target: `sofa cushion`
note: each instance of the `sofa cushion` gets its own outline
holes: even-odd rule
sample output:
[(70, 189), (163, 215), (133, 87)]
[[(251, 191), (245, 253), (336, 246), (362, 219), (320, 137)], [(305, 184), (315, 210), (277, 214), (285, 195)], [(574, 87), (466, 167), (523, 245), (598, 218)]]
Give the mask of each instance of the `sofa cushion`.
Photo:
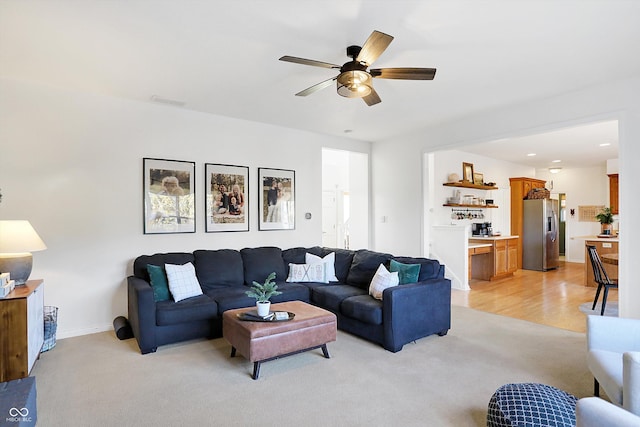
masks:
[(147, 264), (147, 268), (150, 279), (150, 283), (153, 290), (154, 299), (156, 302), (169, 300), (171, 298), (168, 286), (168, 281), (166, 275), (165, 270), (163, 266), (158, 266), (150, 264)]
[(323, 257), (322, 257), (309, 253), (306, 254), (305, 259), (306, 264), (324, 264), (325, 266), (326, 278), (328, 282), (337, 282), (338, 280), (335, 274), (335, 252), (332, 252)]
[(298, 247), (282, 250), (282, 257), (285, 265), (287, 266), (290, 264), (305, 264), (306, 262), (305, 258), (307, 253), (310, 253), (318, 256), (322, 255), (322, 248), (316, 246), (316, 247), (305, 248), (303, 247)]
[(408, 264), (402, 263), (392, 259), (390, 261), (390, 265), (389, 272), (398, 272), (399, 284), (403, 285), (404, 284), (415, 283), (418, 281), (421, 265), (419, 264)]
[[(211, 298), (215, 300), (218, 306), (218, 314), (221, 316), (223, 312), (232, 309), (255, 306), (256, 300), (246, 295), (247, 287), (227, 287), (207, 290), (206, 294)], [(274, 303), (295, 300), (309, 302), (309, 289), (303, 285), (295, 283), (283, 283), (278, 285), (278, 290), (283, 294), (271, 297), (270, 301)]]
[(383, 296), (383, 291), (388, 288), (396, 286), (399, 284), (399, 279), (398, 272), (389, 272), (382, 263), (380, 264), (370, 284), (369, 289), (369, 294), (376, 299), (382, 300)]
[(222, 286), (244, 286), (244, 274), (242, 258), (239, 251), (228, 249), (220, 250), (198, 250), (194, 251), (195, 264), (196, 274), (203, 290), (211, 289)]
[(368, 295), (360, 295), (347, 298), (341, 303), (340, 312), (346, 316), (363, 322), (368, 324), (377, 325), (381, 325), (383, 320), (382, 309), (382, 301), (374, 298)]
[(370, 284), (380, 264), (385, 264), (393, 257), (391, 254), (381, 253), (363, 249), (356, 251), (348, 275), (346, 283), (352, 285), (357, 286), (363, 289), (368, 290)]
[(202, 290), (195, 273), (195, 269), (192, 263), (186, 263), (188, 264), (181, 265), (165, 264), (165, 269), (169, 285), (169, 289), (174, 300), (176, 302), (189, 298), (202, 295)]
[(206, 319), (212, 319), (218, 317), (218, 308), (216, 302), (206, 295), (202, 295), (183, 300), (179, 302), (175, 302), (171, 300), (158, 302), (156, 305), (156, 322), (158, 326), (164, 326)]
[(221, 316), (223, 312), (232, 309), (255, 306), (256, 302), (255, 298), (250, 297), (246, 295), (247, 287), (224, 287), (222, 288), (208, 289), (205, 294), (216, 301), (218, 308), (218, 314)]
[(245, 248), (240, 251), (242, 257), (244, 270), (244, 284), (250, 287), (254, 281), (263, 283), (272, 272), (276, 272), (276, 282), (284, 282), (287, 276), (286, 269), (282, 256), (282, 249), (275, 247), (260, 247), (256, 248)]
[(365, 290), (349, 285), (335, 285), (329, 284), (329, 285), (313, 287), (311, 290), (311, 301), (315, 304), (321, 307), (337, 313), (340, 311), (340, 305), (346, 298), (358, 295), (368, 295)]
[(334, 264), (336, 277), (340, 283), (346, 283), (349, 272), (355, 252), (351, 250), (343, 249), (321, 248), (323, 249), (322, 254), (318, 255), (323, 257), (327, 255), (332, 252), (336, 253), (335, 254), (335, 260)]
[(436, 278), (440, 277), (440, 263), (436, 260), (424, 258), (404, 257), (393, 257), (394, 260), (402, 263), (409, 264), (420, 264), (420, 273), (417, 281), (422, 281)]
[(135, 276), (144, 280), (149, 281), (150, 279), (146, 266), (150, 264), (158, 266), (163, 266), (168, 263), (170, 264), (181, 265), (190, 262), (194, 262), (194, 256), (190, 253), (160, 253), (152, 255), (142, 255), (135, 259), (133, 267), (133, 272)]

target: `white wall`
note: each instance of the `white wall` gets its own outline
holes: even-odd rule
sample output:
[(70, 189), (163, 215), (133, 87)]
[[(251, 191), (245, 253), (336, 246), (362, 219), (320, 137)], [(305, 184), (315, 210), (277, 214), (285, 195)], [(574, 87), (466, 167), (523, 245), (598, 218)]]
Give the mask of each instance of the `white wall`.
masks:
[[(48, 250), (34, 253), (33, 278), (45, 278), (45, 304), (59, 306), (58, 336), (63, 337), (110, 329), (114, 317), (126, 314), (126, 276), (131, 273), (132, 260), (139, 255), (170, 251), (191, 251), (201, 248), (237, 248), (264, 245), (287, 247), (321, 244), (321, 148), (329, 147), (369, 153), (370, 144), (194, 112), (172, 107), (85, 94), (0, 78), (0, 186), (3, 196), (0, 206), (0, 219), (29, 219), (47, 245)], [(168, 235), (144, 235), (142, 225), (142, 157), (196, 161), (197, 233)], [(204, 233), (204, 162), (249, 166), (250, 232)], [(258, 166), (296, 170), (296, 229), (292, 231), (257, 231), (257, 170)], [(311, 220), (304, 220), (305, 211), (314, 214)]]
[[(539, 169), (535, 172), (537, 178), (546, 180), (548, 183), (553, 180), (552, 194), (566, 193), (566, 247), (565, 260), (571, 262), (585, 262), (585, 256), (585, 236), (593, 236), (600, 233), (600, 224), (595, 220), (588, 222), (579, 221), (578, 207), (588, 205), (609, 205), (608, 180), (606, 173), (606, 164), (604, 161), (601, 166), (588, 168), (563, 168), (558, 174), (552, 174), (545, 169)], [(568, 210), (575, 209), (575, 214), (572, 218)]]
[[(423, 252), (422, 236), (429, 233), (418, 233), (423, 227), (423, 185), (421, 166), (423, 153), (446, 149), (451, 149), (474, 143), (495, 140), (506, 137), (545, 132), (550, 130), (603, 120), (619, 119), (620, 212), (634, 212), (640, 210), (640, 200), (634, 196), (640, 177), (640, 169), (636, 164), (640, 154), (640, 100), (636, 94), (640, 92), (640, 78), (636, 77), (525, 104), (479, 114), (429, 128), (425, 131), (394, 138), (374, 145), (372, 155), (372, 180), (375, 218), (379, 218), (382, 211), (387, 211), (393, 199), (404, 201), (404, 209), (391, 216), (392, 220), (382, 224), (376, 220), (374, 224), (375, 248), (397, 253), (419, 254)], [(620, 294), (620, 314), (625, 317), (640, 317), (640, 287), (633, 285), (632, 279), (635, 275), (633, 263), (640, 253), (634, 242), (640, 240), (640, 226), (637, 222), (627, 221), (621, 225), (620, 260), (619, 276), (621, 281)]]
[[(434, 192), (435, 196), (432, 208), (432, 224), (442, 225), (447, 224), (465, 225), (477, 222), (491, 222), (494, 231), (499, 231), (506, 235), (510, 234), (510, 185), (509, 178), (522, 176), (535, 177), (535, 170), (529, 167), (502, 161), (458, 150), (446, 150), (435, 152)], [(498, 208), (492, 209), (483, 209), (485, 219), (473, 219), (455, 220), (451, 218), (452, 208), (442, 206), (446, 201), (459, 188), (461, 195), (469, 194), (486, 199), (493, 199)], [(495, 182), (499, 190), (480, 190), (443, 186), (451, 172), (462, 176), (462, 162), (474, 164), (474, 172), (483, 173), (485, 182)]]

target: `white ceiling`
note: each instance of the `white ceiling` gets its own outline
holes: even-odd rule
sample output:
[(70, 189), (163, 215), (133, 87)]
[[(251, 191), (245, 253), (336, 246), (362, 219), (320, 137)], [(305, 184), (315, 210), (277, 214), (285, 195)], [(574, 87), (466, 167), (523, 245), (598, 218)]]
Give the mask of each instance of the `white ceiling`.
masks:
[[(149, 102), (153, 96), (185, 103), (181, 108), (368, 141), (379, 141), (487, 109), (498, 108), (564, 93), (607, 82), (640, 75), (640, 55), (635, 54), (640, 38), (640, 1), (630, 0), (501, 0), (469, 1), (453, 0), (383, 1), (365, 0), (243, 0), (225, 1), (159, 0), (155, 1), (53, 0), (40, 1), (2, 0), (0, 4), (0, 77), (28, 80), (75, 90)], [(369, 108), (361, 100), (341, 98), (332, 86), (307, 97), (295, 97), (294, 93), (335, 75), (337, 71), (277, 61), (283, 54), (341, 64), (348, 60), (344, 49), (351, 44), (361, 45), (374, 29), (396, 37), (374, 67), (435, 67), (438, 71), (434, 81), (373, 80), (382, 103)]]
[(607, 159), (618, 159), (618, 122), (614, 120), (594, 123), (537, 134), (480, 143), (460, 148), (460, 150), (531, 167), (538, 169), (551, 168), (560, 168), (565, 169), (604, 166)]

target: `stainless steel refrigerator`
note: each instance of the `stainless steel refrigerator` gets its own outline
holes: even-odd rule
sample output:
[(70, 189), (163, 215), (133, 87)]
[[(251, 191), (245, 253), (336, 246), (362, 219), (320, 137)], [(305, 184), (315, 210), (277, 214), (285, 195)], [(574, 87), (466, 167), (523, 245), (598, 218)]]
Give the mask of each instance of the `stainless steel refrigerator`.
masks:
[(523, 236), (521, 236), (523, 247), (523, 255), (522, 268), (529, 270), (545, 271), (559, 267), (559, 240), (558, 201), (549, 199), (533, 199), (523, 201)]

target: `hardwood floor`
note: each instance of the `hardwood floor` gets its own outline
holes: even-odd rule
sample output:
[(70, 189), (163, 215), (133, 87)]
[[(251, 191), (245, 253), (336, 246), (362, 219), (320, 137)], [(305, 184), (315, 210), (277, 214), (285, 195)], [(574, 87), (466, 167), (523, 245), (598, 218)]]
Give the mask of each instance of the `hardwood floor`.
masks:
[[(490, 282), (488, 281), (472, 280), (470, 284), (471, 291), (452, 290), (452, 304), (542, 324), (579, 332), (586, 332), (586, 315), (578, 309), (584, 302), (592, 302), (595, 296), (596, 287), (584, 287), (584, 264), (561, 262), (559, 269), (545, 272), (518, 270), (513, 277)], [(614, 289), (609, 292), (608, 302), (618, 302), (618, 291)]]

